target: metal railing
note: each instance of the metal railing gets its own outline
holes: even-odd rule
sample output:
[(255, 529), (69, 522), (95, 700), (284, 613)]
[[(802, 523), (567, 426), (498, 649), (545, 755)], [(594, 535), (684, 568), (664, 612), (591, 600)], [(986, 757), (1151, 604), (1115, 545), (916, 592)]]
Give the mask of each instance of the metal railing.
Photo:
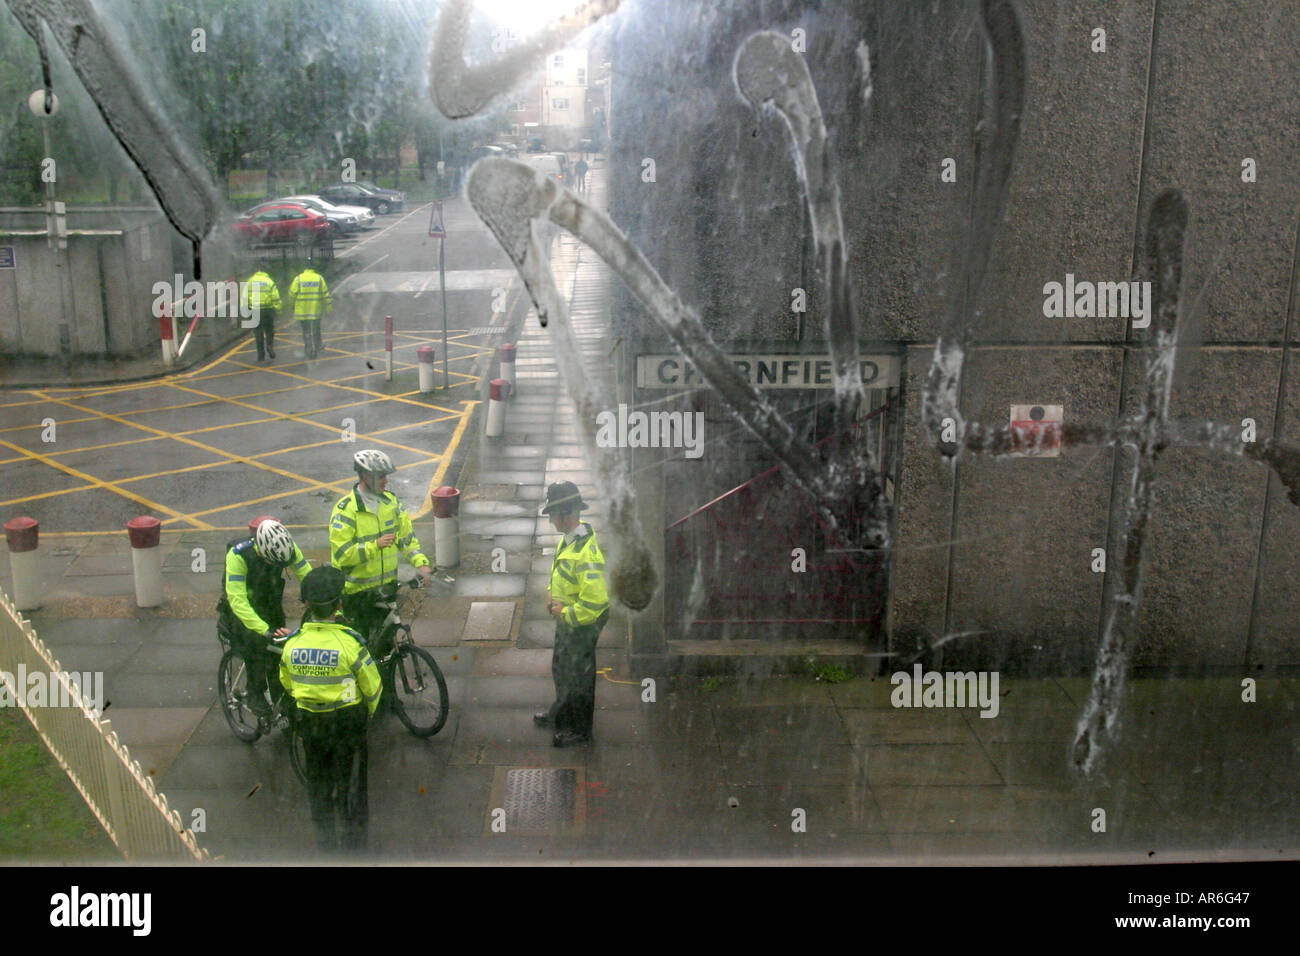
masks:
[(49, 701), (67, 701), (67, 706), (31, 707), (8, 675), (4, 679), (14, 699), (117, 848), (127, 860), (210, 861), (209, 852), (199, 846), (193, 832), (183, 826), (179, 812), (169, 809), (168, 803), (111, 728), (111, 721), (97, 716), (88, 705), (78, 685), (63, 669), (28, 621), (14, 607), (7, 594), (0, 589), (0, 668), (12, 675), (23, 665), (28, 673), (41, 671), (50, 675)]

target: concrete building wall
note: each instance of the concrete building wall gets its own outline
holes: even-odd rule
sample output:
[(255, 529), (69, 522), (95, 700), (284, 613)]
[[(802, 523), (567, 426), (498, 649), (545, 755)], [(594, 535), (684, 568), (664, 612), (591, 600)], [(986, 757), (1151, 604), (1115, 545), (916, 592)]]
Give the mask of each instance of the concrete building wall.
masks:
[[(1108, 448), (1070, 449), (1054, 460), (966, 458), (956, 469), (942, 463), (920, 426), (921, 390), (966, 244), (983, 55), (976, 3), (823, 5), (794, 2), (666, 0), (623, 7), (612, 43), (614, 123), (607, 171), (612, 216), (719, 341), (782, 341), (789, 352), (823, 352), (821, 300), (786, 129), (741, 102), (730, 74), (736, 50), (750, 31), (805, 29), (808, 64), (833, 144), (862, 339), (907, 350), (887, 638), (902, 651), (959, 632), (977, 632), (947, 644), (945, 660), (1070, 673), (1090, 666), (1105, 615), (1105, 576), (1091, 572), (1092, 548), (1106, 547), (1111, 573), (1117, 572), (1132, 453)], [(1261, 1), (1247, 17), (1233, 0), (1181, 5), (1163, 0), (1025, 0), (1017, 4), (1027, 48), (1026, 106), (1005, 215), (993, 247), (960, 402), (967, 419), (1004, 425), (1012, 403), (1061, 404), (1067, 421), (1104, 423), (1136, 410), (1142, 394), (1142, 337), (1119, 318), (1045, 318), (1043, 284), (1066, 278), (1119, 282), (1135, 277), (1146, 212), (1160, 191), (1177, 187), (1189, 204), (1181, 325), (1184, 342), (1170, 417), (1234, 423), (1253, 417), (1261, 434), (1300, 444), (1295, 374), (1297, 213), (1300, 201), (1300, 100), (1293, 87), (1300, 56), (1300, 6)], [(1138, 664), (1183, 666), (1299, 663), (1293, 623), (1299, 619), (1300, 512), (1263, 468), (1240, 458), (1170, 448), (1160, 458), (1148, 544)], [(661, 468), (639, 473), (642, 502), (653, 513), (687, 511), (724, 491), (737, 470), (730, 461), (703, 481), (675, 482)], [(627, 341), (626, 358), (673, 348), (620, 286), (613, 311)], [(811, 293), (803, 335), (790, 308), (791, 288)], [(860, 65), (859, 42), (871, 51), (870, 97)], [(939, 178), (944, 158), (956, 160), (956, 183)], [(755, 452), (747, 471), (754, 475), (773, 464)], [(644, 159), (655, 160), (656, 182), (643, 181)], [(1253, 159), (1257, 182), (1241, 180), (1245, 159)], [(1106, 52), (1093, 52), (1096, 28), (1105, 29)]]

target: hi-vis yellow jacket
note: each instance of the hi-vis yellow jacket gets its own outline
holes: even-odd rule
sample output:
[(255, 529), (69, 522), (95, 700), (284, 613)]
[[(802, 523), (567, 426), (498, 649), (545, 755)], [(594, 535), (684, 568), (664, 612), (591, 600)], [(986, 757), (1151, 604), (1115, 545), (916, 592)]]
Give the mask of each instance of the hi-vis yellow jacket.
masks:
[[(351, 594), (396, 580), (400, 553), (416, 568), (426, 566), (431, 562), (422, 554), (420, 543), (414, 534), (410, 518), (404, 507), (391, 492), (381, 494), (377, 512), (368, 511), (359, 491), (359, 486), (354, 486), (352, 492), (340, 499), (333, 509), (330, 525), (331, 564), (346, 574), (344, 593)], [(379, 537), (389, 532), (397, 536), (393, 546), (381, 549), (376, 542)]]
[(319, 319), (326, 310), (332, 307), (332, 299), (325, 281), (318, 273), (308, 267), (292, 280), (288, 293), (293, 301), (295, 318), (299, 320)]
[(245, 310), (265, 308), (279, 310), (281, 306), (281, 299), (277, 288), (271, 277), (264, 271), (258, 271), (250, 277), (243, 286), (242, 293), (242, 304)]
[(299, 708), (312, 713), (325, 713), (364, 703), (370, 715), (374, 714), (380, 700), (381, 682), (376, 664), (357, 633), (339, 623), (311, 621), (304, 624), (298, 634), (285, 642), (280, 663), (279, 680), (294, 698)]
[(557, 546), (550, 581), (551, 599), (566, 606), (560, 618), (571, 627), (592, 625), (609, 607), (604, 577), (605, 562), (592, 527), (584, 522), (579, 525), (579, 534), (570, 545), (562, 538)]

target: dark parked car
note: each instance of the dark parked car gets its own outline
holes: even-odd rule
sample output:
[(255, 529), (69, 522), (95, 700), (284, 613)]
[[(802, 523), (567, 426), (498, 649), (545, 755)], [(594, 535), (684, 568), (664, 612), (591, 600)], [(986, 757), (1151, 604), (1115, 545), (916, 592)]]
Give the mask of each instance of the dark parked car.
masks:
[(357, 185), (377, 195), (388, 197), (392, 205), (394, 211), (401, 209), (404, 204), (406, 197), (405, 193), (400, 191), (381, 187), (369, 181), (357, 181)]
[(318, 190), (318, 195), (327, 200), (338, 205), (351, 205), (364, 206), (379, 214), (384, 214), (401, 208), (405, 196), (390, 190), (385, 190), (380, 193), (365, 187), (358, 183), (337, 183)]
[(236, 237), (247, 244), (262, 243), (293, 242), (303, 246), (309, 246), (330, 235), (331, 226), (327, 217), (300, 204), (292, 203), (270, 204), (250, 215), (242, 216), (231, 224)]

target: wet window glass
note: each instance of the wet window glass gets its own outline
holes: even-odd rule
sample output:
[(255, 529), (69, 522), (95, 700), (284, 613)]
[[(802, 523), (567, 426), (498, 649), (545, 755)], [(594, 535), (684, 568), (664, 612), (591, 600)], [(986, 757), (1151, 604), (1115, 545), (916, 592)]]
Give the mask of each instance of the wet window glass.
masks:
[[(6, 851), (16, 859), (503, 860), (1149, 860), (1151, 852), (1248, 859), (1295, 851), (1297, 549), (1300, 491), (1295, 341), (1299, 9), (1275, 3), (1257, 17), (1199, 15), (1176, 4), (715, 2), (483, 0), (7, 0), (0, 8), (0, 450), (7, 543), (0, 584), (16, 608), (0, 613), (1, 719), (37, 749), (72, 753), (67, 794), (17, 790), (9, 801), (74, 822)], [(125, 767), (116, 783), (85, 785), (111, 755)], [(77, 712), (79, 721), (41, 721), (51, 706)]]

